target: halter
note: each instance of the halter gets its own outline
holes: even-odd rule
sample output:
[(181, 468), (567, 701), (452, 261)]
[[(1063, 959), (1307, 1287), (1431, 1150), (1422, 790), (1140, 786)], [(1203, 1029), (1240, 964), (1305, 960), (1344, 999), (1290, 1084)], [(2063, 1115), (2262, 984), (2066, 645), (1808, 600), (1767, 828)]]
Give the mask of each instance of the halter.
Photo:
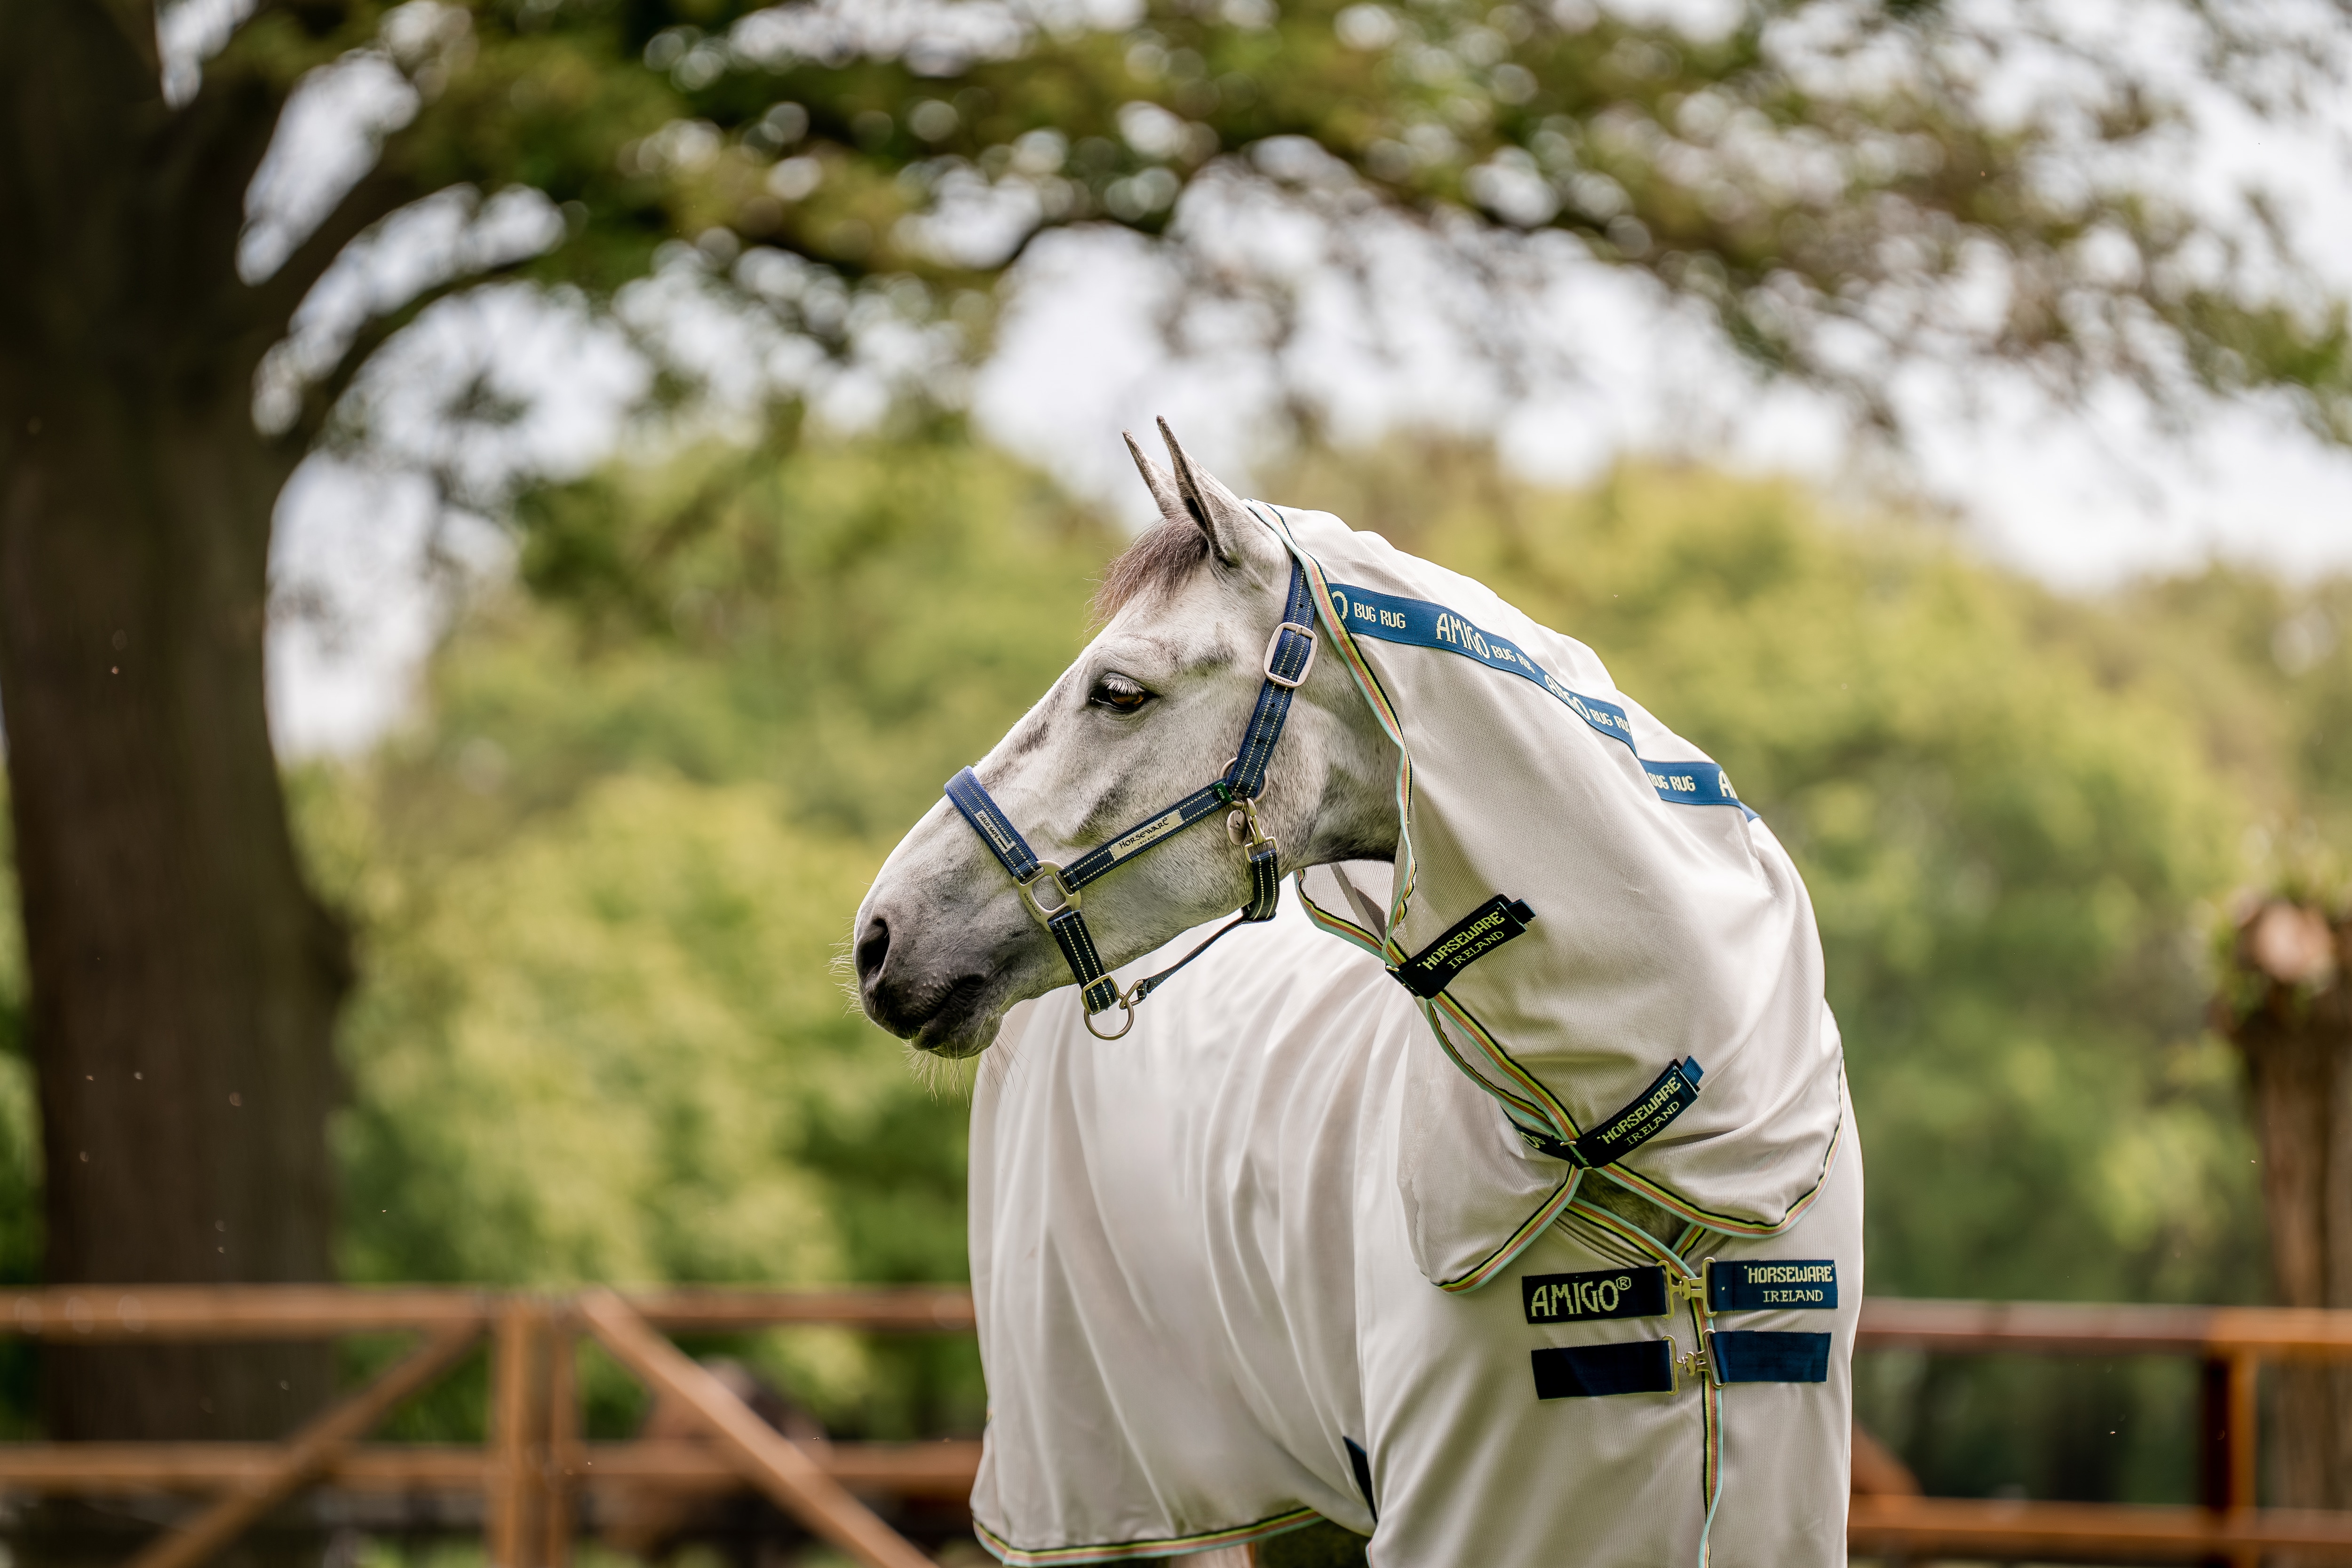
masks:
[[(1302, 567), (1294, 560), (1283, 618), (1268, 640), (1262, 662), (1262, 685), (1238, 752), (1222, 776), (1076, 858), (1067, 868), (1041, 861), (968, 766), (946, 784), (944, 792), (1013, 881), (1029, 913), (1054, 936), (1082, 992), (1087, 1029), (1102, 1040), (1120, 1039), (1132, 1026), (1135, 1008), (1157, 988), (1237, 925), (1270, 920), (1277, 910), (1280, 885), (1276, 841), (1265, 832), (1256, 811), (1270, 757), (1281, 735), (1294, 692), (1308, 676), (1316, 657), (1309, 581)], [(1223, 808), (1226, 808), (1228, 839), (1245, 852), (1251, 882), (1250, 899), (1234, 918), (1169, 968), (1139, 980), (1123, 994), (1107, 973), (1081, 910), (1082, 888)], [(1116, 1007), (1125, 1009), (1126, 1020), (1114, 1034), (1096, 1030), (1093, 1018)]]

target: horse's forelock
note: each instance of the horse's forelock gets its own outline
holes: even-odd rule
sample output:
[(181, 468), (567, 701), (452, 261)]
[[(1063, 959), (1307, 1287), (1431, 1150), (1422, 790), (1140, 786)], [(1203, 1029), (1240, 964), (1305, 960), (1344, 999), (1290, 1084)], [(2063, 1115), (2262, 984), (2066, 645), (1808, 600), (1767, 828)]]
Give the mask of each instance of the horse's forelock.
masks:
[(1189, 520), (1162, 520), (1142, 533), (1126, 550), (1110, 563), (1094, 598), (1094, 612), (1098, 622), (1108, 622), (1129, 602), (1145, 594), (1171, 591), (1185, 582), (1208, 557), (1208, 540), (1201, 529)]

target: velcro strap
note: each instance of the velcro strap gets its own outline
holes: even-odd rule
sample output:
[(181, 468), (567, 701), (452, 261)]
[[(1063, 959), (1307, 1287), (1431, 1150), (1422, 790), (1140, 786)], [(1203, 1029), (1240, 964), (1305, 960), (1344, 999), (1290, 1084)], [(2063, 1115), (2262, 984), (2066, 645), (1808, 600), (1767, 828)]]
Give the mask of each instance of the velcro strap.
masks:
[(1665, 1270), (1654, 1265), (1581, 1272), (1521, 1276), (1525, 1320), (1531, 1324), (1608, 1320), (1664, 1315), (1670, 1309)]
[(1672, 1393), (1675, 1387), (1672, 1341), (1664, 1338), (1597, 1345), (1539, 1348), (1531, 1353), (1537, 1398), (1590, 1397), (1646, 1393)]
[(1016, 883), (1028, 883), (1041, 863), (1024, 838), (977, 779), (972, 768), (963, 768), (944, 787), (949, 798)]
[(1832, 1338), (1828, 1333), (1793, 1333), (1754, 1331), (1718, 1331), (1709, 1334), (1709, 1363), (1715, 1380), (1722, 1384), (1754, 1383), (1826, 1383)]
[(1613, 1163), (1659, 1134), (1696, 1099), (1703, 1071), (1693, 1057), (1670, 1065), (1639, 1097), (1571, 1144), (1515, 1122), (1525, 1143), (1539, 1152), (1591, 1168)]
[(1707, 1297), (1709, 1312), (1792, 1309), (1826, 1310), (1838, 1306), (1836, 1267), (1833, 1260), (1714, 1260), (1707, 1266)]
[(1436, 998), (1462, 969), (1496, 948), (1523, 934), (1537, 916), (1531, 907), (1524, 902), (1497, 894), (1417, 953), (1389, 970), (1412, 993), (1425, 999)]

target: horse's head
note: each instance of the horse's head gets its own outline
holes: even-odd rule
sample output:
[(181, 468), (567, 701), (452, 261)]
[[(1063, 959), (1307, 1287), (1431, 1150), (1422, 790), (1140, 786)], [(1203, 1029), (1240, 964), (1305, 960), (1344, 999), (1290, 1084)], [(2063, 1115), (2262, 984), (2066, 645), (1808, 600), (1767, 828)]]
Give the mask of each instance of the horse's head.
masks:
[[(1162, 517), (1109, 568), (1097, 603), (1108, 623), (1042, 699), (974, 768), (979, 779), (1043, 861), (1060, 864), (1225, 773), (1263, 685), (1270, 634), (1283, 620), (1292, 563), (1281, 541), (1229, 489), (1189, 460), (1162, 423), (1173, 475), (1128, 443)], [(944, 799), (919, 821), (887, 861), (856, 920), (855, 959), (864, 1009), (877, 1023), (931, 1052), (963, 1057), (986, 1047), (1009, 1006), (1069, 982), (1060, 952), (996, 857)], [(1392, 858), (1399, 832), (1392, 789), (1396, 755), (1338, 657), (1318, 657), (1297, 690), (1257, 804), (1260, 824), (1277, 842), (1284, 873), (1337, 859)], [(1084, 915), (1106, 967), (1125, 964), (1251, 896), (1248, 860), (1225, 830), (1219, 819), (1174, 835), (1084, 889)]]

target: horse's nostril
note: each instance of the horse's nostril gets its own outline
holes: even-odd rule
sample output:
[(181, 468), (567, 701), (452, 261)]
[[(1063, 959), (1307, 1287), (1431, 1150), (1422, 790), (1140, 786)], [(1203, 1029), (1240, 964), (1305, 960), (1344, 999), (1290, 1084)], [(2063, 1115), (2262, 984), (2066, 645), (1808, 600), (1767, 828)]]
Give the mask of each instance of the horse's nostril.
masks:
[(887, 923), (878, 915), (870, 919), (855, 952), (855, 963), (861, 988), (870, 985), (887, 958), (890, 937)]

